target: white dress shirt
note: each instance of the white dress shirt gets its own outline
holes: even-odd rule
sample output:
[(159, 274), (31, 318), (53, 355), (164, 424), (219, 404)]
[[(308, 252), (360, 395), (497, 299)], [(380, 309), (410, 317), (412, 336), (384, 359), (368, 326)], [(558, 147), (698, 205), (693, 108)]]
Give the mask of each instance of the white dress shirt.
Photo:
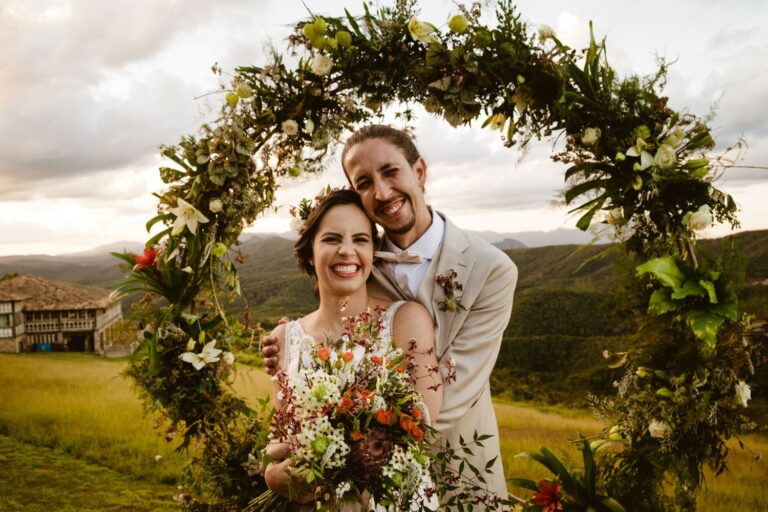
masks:
[(385, 266), (402, 290), (408, 293), (410, 299), (415, 300), (419, 289), (425, 277), (431, 261), (437, 253), (443, 240), (445, 231), (445, 222), (440, 215), (430, 209), (432, 216), (432, 222), (429, 228), (421, 237), (408, 247), (403, 249), (394, 244), (389, 238), (385, 238), (385, 243), (388, 250), (394, 253), (400, 253), (406, 250), (410, 253), (417, 254), (422, 257), (422, 263), (385, 263)]

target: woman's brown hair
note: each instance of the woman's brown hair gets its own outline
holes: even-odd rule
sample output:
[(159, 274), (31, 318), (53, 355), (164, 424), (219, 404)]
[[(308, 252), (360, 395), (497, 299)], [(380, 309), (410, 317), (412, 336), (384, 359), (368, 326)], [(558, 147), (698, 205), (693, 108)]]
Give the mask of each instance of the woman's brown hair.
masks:
[[(316, 271), (310, 262), (313, 256), (312, 244), (320, 224), (325, 215), (333, 208), (340, 205), (353, 205), (357, 207), (364, 213), (363, 206), (359, 196), (355, 191), (346, 189), (333, 190), (319, 200), (311, 211), (300, 232), (298, 241), (294, 244), (294, 254), (297, 260), (299, 268), (311, 276), (316, 276)], [(378, 232), (374, 222), (370, 220), (371, 235), (374, 248), (378, 247)]]

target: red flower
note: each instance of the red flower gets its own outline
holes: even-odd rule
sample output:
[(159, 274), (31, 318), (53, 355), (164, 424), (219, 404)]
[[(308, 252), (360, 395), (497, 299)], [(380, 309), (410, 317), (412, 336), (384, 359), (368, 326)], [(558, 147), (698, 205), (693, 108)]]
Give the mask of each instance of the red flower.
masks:
[(133, 258), (136, 263), (135, 268), (137, 270), (145, 267), (154, 266), (158, 252), (155, 248), (145, 248), (143, 254), (144, 255), (134, 255)]
[(539, 491), (536, 492), (533, 497), (533, 503), (541, 507), (541, 512), (552, 512), (560, 510), (563, 510), (563, 505), (560, 498), (561, 498), (559, 487), (556, 482), (552, 481), (552, 482), (542, 479), (539, 483)]
[(318, 358), (322, 361), (326, 361), (329, 359), (330, 353), (330, 349), (327, 347), (321, 347), (317, 349), (317, 354)]

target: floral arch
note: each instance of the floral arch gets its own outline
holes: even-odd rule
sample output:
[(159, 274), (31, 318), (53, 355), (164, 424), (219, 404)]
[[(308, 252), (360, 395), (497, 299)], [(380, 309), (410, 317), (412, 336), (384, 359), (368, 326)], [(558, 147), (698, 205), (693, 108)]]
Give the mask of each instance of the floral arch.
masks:
[(298, 61), (291, 65), (275, 50), (266, 66), (238, 68), (231, 82), (223, 87), (220, 117), (161, 153), (175, 164), (159, 170), (168, 190), (158, 195), (158, 215), (147, 223), (147, 231), (158, 225), (161, 230), (147, 241), (144, 256), (118, 255), (134, 268), (118, 288), (124, 293), (143, 292), (148, 325), (141, 348), (128, 370), (152, 410), (160, 411), (183, 440), (182, 447), (197, 446), (188, 479), (201, 497), (197, 508), (239, 509), (262, 490), (254, 459), (266, 438), (257, 412), (250, 409), (225, 386), (233, 370), (231, 348), (250, 335), (246, 327), (227, 318), (223, 305), (240, 290), (234, 262), (240, 232), (272, 206), (279, 179), (320, 171), (329, 149), (339, 145), (347, 132), (375, 118), (386, 104), (406, 105), (398, 115), (410, 119), (409, 104), (418, 103), (453, 126), (476, 122), (498, 131), (505, 146), (525, 146), (530, 140), (555, 135), (564, 139), (565, 148), (551, 158), (565, 165), (565, 201), (580, 215), (576, 226), (583, 230), (598, 222), (612, 227), (623, 241), (620, 246), (637, 264), (637, 289), (646, 317), (635, 348), (619, 362), (628, 369), (616, 401), (615, 426), (606, 428), (599, 442), (581, 444), (588, 469), (579, 480), (544, 453), (537, 457), (551, 469), (579, 510), (606, 510), (597, 498), (610, 495), (630, 510), (693, 509), (706, 463), (719, 471), (725, 468), (726, 440), (748, 424), (741, 412), (748, 396), (751, 345), (742, 342), (749, 320), (737, 312), (736, 277), (725, 256), (718, 261), (703, 261), (696, 252), (696, 231), (716, 221), (738, 225), (734, 200), (713, 186), (713, 178), (727, 163), (708, 154), (715, 147), (706, 119), (670, 109), (661, 93), (667, 71), (663, 62), (654, 76), (619, 78), (605, 60), (605, 44), (592, 38), (589, 47), (580, 51), (565, 46), (547, 26), (532, 34), (509, 0), (499, 1), (494, 27), (480, 24), (480, 6), (461, 7), (443, 29), (418, 20), (414, 0), (398, 0), (393, 6), (359, 16), (313, 17), (296, 25), (287, 49)]

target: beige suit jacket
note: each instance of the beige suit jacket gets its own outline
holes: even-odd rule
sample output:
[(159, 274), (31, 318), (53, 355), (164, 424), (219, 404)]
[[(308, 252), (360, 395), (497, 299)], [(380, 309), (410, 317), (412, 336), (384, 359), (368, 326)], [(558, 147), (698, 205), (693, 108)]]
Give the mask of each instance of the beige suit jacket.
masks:
[[(446, 219), (444, 239), (418, 292), (417, 299), (431, 314), (434, 320), (437, 357), (443, 369), (449, 357), (456, 363), (457, 382), (445, 383), (442, 408), (435, 426), (444, 440), (450, 443), (453, 448), (458, 447), (460, 435), (466, 442), (471, 442), (475, 434), (488, 434), (494, 437), (483, 442), (484, 448), (472, 448), (473, 455), (468, 456), (469, 462), (482, 471), (487, 462), (495, 458), (491, 473), (485, 475), (489, 490), (506, 499), (507, 494), (500, 454), (498, 426), (491, 400), (489, 379), (498, 355), (504, 331), (509, 321), (517, 277), (517, 268), (507, 255), (484, 240), (464, 232)], [(408, 299), (407, 295), (397, 284), (383, 264), (377, 264), (373, 269), (368, 285), (369, 295), (391, 299)], [(442, 287), (435, 284), (435, 277), (446, 273), (452, 269), (458, 274), (456, 281), (462, 284), (461, 303), (466, 309), (458, 311), (441, 311), (437, 305), (445, 298)]]

